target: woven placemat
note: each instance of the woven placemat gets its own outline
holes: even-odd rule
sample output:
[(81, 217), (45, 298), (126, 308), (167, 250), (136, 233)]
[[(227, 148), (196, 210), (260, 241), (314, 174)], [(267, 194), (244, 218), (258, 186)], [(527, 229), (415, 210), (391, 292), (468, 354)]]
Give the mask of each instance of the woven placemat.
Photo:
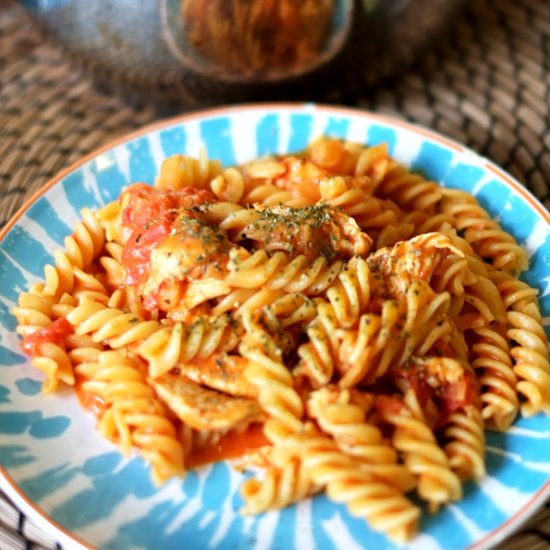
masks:
[[(375, 89), (334, 91), (314, 99), (373, 110), (406, 118), (441, 132), (469, 146), (504, 168), (522, 182), (550, 209), (550, 152), (550, 3), (546, 0), (471, 0), (451, 31), (402, 76), (386, 80)], [(60, 170), (96, 148), (161, 116), (158, 107), (130, 105), (118, 97), (97, 90), (85, 74), (68, 61), (60, 50), (48, 41), (24, 10), (11, 0), (0, 0), (0, 228), (4, 225), (24, 201)], [(0, 549), (61, 548), (58, 544), (23, 516), (4, 496), (0, 494)], [(499, 547), (508, 550), (550, 548), (550, 507), (546, 506), (518, 533)]]

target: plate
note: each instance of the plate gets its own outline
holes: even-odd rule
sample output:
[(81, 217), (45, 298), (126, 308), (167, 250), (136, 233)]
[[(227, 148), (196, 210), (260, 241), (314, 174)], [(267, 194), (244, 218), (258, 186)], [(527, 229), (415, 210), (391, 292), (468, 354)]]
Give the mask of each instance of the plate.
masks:
[[(98, 207), (116, 198), (124, 185), (136, 181), (152, 182), (163, 158), (176, 153), (195, 155), (205, 145), (211, 157), (231, 166), (268, 153), (285, 153), (303, 149), (311, 139), (322, 134), (367, 143), (387, 142), (391, 156), (446, 186), (468, 190), (528, 251), (531, 269), (523, 276), (526, 282), (540, 289), (540, 302), (544, 317), (550, 316), (550, 215), (525, 188), (490, 162), (457, 143), (425, 129), (380, 115), (327, 106), (281, 104), (232, 107), (186, 115), (145, 129), (87, 157), (52, 180), (3, 230), (0, 245), (0, 454), (2, 489), (49, 534), (68, 547), (185, 549), (200, 548), (264, 549), (393, 548), (384, 536), (372, 532), (362, 520), (352, 518), (342, 506), (333, 504), (321, 495), (284, 510), (251, 518), (239, 515), (241, 476), (226, 461), (188, 473), (184, 480), (174, 479), (158, 489), (151, 484), (146, 464), (139, 457), (124, 458), (95, 431), (93, 420), (83, 413), (72, 392), (40, 397), (40, 377), (21, 353), (14, 319), (9, 312), (19, 292), (43, 277), (43, 264), (52, 261), (52, 251), (63, 246), (63, 238), (71, 232), (82, 207)], [(478, 483), (467, 483), (463, 501), (445, 507), (438, 515), (423, 517), (420, 534), (409, 544), (410, 548), (455, 550), (467, 548), (485, 549), (501, 541), (529, 517), (550, 493), (550, 464), (547, 460), (550, 441), (550, 419), (540, 416), (519, 419), (507, 434), (487, 434), (487, 477)]]

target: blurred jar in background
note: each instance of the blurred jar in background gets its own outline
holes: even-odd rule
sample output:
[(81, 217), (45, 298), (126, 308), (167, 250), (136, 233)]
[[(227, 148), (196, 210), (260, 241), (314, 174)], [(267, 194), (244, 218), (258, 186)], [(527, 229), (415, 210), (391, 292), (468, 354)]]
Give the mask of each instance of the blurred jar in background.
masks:
[(185, 40), (207, 63), (211, 63), (228, 79), (254, 79), (271, 80), (306, 71), (317, 62), (325, 47), (330, 31), (330, 25), (334, 7), (333, 0), (253, 0), (246, 2), (239, 0), (183, 0), (181, 6), (181, 17)]
[(322, 101), (341, 90), (367, 95), (370, 88), (386, 76), (400, 72), (432, 42), (435, 36), (446, 28), (466, 0), (92, 0), (20, 0), (64, 50), (101, 85), (120, 93), (130, 100), (154, 103), (165, 112), (228, 103), (261, 100), (295, 100)]

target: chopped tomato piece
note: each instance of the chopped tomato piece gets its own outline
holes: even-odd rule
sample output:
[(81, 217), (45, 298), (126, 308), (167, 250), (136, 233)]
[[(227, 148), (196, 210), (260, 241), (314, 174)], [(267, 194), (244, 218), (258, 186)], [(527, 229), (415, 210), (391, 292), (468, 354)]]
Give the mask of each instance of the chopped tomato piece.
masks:
[(289, 157), (281, 161), (286, 169), (284, 174), (276, 178), (274, 182), (278, 187), (295, 192), (312, 204), (321, 198), (319, 187), (319, 181), (326, 177), (326, 173), (312, 163), (304, 159), (300, 159), (295, 157)]
[(440, 399), (442, 416), (445, 417), (460, 409), (472, 404), (479, 406), (479, 385), (471, 372), (465, 372), (464, 377), (455, 382), (449, 382), (443, 385), (441, 389), (441, 397)]
[(423, 370), (416, 368), (412, 368), (408, 369), (402, 369), (401, 375), (408, 380), (409, 383), (416, 395), (419, 404), (423, 409), (433, 393), (433, 390), (427, 382)]
[(67, 335), (73, 333), (73, 327), (66, 318), (61, 318), (54, 321), (49, 325), (38, 330), (30, 334), (25, 335), (21, 343), (22, 350), (29, 355), (34, 356), (39, 354), (39, 348), (40, 344), (47, 342), (59, 345)]
[(392, 396), (378, 395), (375, 400), (375, 406), (376, 410), (380, 413), (382, 417), (392, 414), (398, 414), (402, 412), (405, 407), (403, 403), (399, 398)]
[(334, 139), (326, 139), (311, 145), (310, 154), (313, 163), (327, 170), (333, 169), (338, 166), (343, 156), (345, 156), (345, 150), (341, 141)]
[(129, 195), (129, 201), (123, 212), (122, 219), (122, 225), (132, 229), (143, 228), (166, 218), (174, 218), (176, 210), (180, 208), (188, 208), (208, 202), (216, 200), (214, 195), (209, 191), (192, 187), (186, 187), (176, 191), (167, 191), (158, 189), (142, 183), (136, 183), (126, 189), (125, 194)]

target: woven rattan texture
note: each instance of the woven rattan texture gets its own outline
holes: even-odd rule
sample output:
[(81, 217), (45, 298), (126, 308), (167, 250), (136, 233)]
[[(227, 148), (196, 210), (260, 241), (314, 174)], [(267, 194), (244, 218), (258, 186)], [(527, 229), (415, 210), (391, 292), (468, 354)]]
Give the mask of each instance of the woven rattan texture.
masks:
[[(503, 167), (528, 186), (546, 207), (550, 208), (550, 68), (550, 3), (546, 0), (471, 0), (463, 16), (450, 31), (405, 74), (382, 83), (377, 89), (363, 90), (331, 91), (315, 100), (361, 107), (400, 116), (432, 128), (466, 144)], [(22, 204), (49, 179), (62, 169), (92, 150), (159, 117), (161, 110), (152, 106), (129, 105), (119, 98), (98, 91), (86, 76), (70, 63), (59, 49), (48, 42), (21, 7), (10, 0), (0, 0), (0, 228), (4, 225)], [(55, 548), (60, 547), (6, 500), (0, 497), (0, 549)], [(522, 531), (500, 546), (507, 550), (550, 548), (550, 509), (547, 505), (536, 515)]]

